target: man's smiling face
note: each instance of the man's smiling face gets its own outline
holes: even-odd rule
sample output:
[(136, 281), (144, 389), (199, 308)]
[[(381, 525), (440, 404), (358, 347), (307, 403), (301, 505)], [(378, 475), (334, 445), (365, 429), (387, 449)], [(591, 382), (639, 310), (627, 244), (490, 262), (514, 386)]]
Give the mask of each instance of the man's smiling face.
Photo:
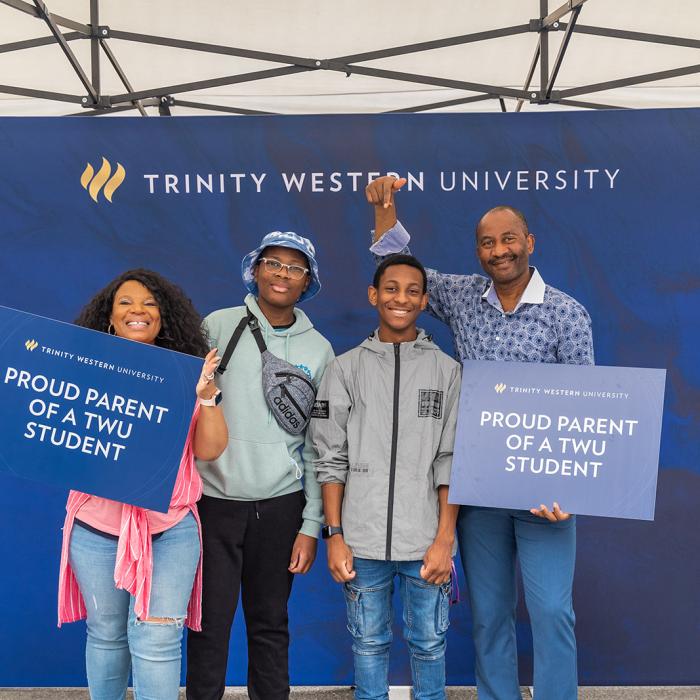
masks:
[(529, 275), (529, 256), (534, 250), (534, 236), (527, 231), (525, 225), (517, 216), (507, 209), (490, 211), (481, 220), (477, 229), (477, 253), (480, 263), (486, 274), (498, 284), (508, 284)]

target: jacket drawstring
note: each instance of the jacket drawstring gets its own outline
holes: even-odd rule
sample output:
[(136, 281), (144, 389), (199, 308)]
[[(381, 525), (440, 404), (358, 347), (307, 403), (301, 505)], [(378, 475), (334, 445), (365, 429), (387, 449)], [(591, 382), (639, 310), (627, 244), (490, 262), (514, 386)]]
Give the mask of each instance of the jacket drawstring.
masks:
[(290, 457), (291, 464), (294, 466), (295, 470), (295, 477), (298, 481), (301, 479), (303, 475), (303, 471), (296, 460), (292, 457)]
[(458, 576), (454, 560), (454, 558), (451, 563), (450, 581), (450, 585), (451, 593), (449, 604), (451, 605), (455, 605), (461, 602), (460, 591), (458, 581)]

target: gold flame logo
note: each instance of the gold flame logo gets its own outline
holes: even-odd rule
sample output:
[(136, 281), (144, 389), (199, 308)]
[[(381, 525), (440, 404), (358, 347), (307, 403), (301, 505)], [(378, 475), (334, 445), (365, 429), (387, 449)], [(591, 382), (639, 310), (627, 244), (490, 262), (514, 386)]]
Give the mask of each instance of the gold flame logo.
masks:
[(36, 340), (33, 339), (29, 339), (25, 342), (25, 346), (28, 351), (32, 352), (37, 348), (39, 344)]
[(494, 388), (496, 392), (500, 394), (504, 392), (506, 388), (506, 384), (502, 383), (498, 383), (500, 384), (496, 384)]
[(112, 167), (109, 161), (104, 157), (102, 157), (102, 165), (96, 174), (91, 164), (89, 162), (81, 176), (80, 180), (82, 187), (88, 191), (92, 199), (96, 202), (98, 201), (98, 196), (101, 190), (105, 199), (112, 203), (112, 197), (114, 193), (120, 186), (123, 182), (126, 176), (126, 171), (122, 165), (118, 163), (113, 175), (112, 172)]

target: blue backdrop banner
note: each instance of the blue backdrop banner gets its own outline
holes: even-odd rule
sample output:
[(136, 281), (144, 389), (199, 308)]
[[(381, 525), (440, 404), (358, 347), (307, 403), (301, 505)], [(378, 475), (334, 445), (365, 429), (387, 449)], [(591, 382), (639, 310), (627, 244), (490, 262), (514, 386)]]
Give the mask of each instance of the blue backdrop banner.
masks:
[(0, 447), (0, 468), (24, 477), (167, 513), (195, 402), (194, 389), (201, 371), (201, 359), (0, 306), (0, 422), (3, 438)]
[(653, 520), (654, 512), (665, 377), (665, 370), (633, 368), (511, 362), (464, 361), (458, 423), (450, 489), (450, 503), (492, 507), (529, 509), (558, 502), (564, 511), (578, 514)]
[[(547, 283), (574, 296), (591, 314), (597, 364), (668, 369), (655, 521), (579, 517), (575, 595), (580, 678), (585, 685), (699, 684), (700, 612), (700, 533), (696, 510), (700, 499), (700, 322), (700, 221), (697, 204), (700, 175), (700, 109), (492, 114), (438, 114), (149, 118), (0, 118), (0, 220), (4, 245), (0, 263), (0, 304), (68, 322), (95, 293), (127, 268), (151, 267), (183, 287), (201, 313), (243, 302), (240, 260), (271, 230), (292, 230), (314, 239), (323, 290), (302, 308), (339, 353), (359, 344), (374, 328), (377, 315), (365, 296), (375, 265), (367, 250), (372, 213), (362, 192), (367, 181), (382, 173), (397, 172), (409, 180), (397, 198), (400, 216), (412, 234), (411, 250), (426, 264), (444, 272), (477, 273), (473, 228), (482, 214), (494, 205), (510, 204), (524, 211), (537, 242), (532, 260)], [(4, 565), (0, 596), (9, 603), (0, 617), (0, 686), (84, 685), (83, 623), (54, 629), (57, 569), (66, 490), (0, 473), (0, 505), (8, 533), (0, 539), (0, 559)], [(352, 664), (342, 591), (327, 574), (323, 546), (309, 575), (296, 577), (290, 605), (291, 635), (290, 662), (292, 684), (350, 684)], [(452, 608), (447, 657), (448, 683), (474, 684), (470, 609), (464, 604)], [(246, 683), (245, 628), (238, 614), (232, 637), (228, 684)], [(530, 680), (533, 650), (527, 614), (521, 602), (516, 623), (523, 683)], [(392, 684), (407, 685), (411, 673), (397, 614), (390, 674)], [(453, 344), (446, 326), (424, 315), (419, 321), (448, 353)]]

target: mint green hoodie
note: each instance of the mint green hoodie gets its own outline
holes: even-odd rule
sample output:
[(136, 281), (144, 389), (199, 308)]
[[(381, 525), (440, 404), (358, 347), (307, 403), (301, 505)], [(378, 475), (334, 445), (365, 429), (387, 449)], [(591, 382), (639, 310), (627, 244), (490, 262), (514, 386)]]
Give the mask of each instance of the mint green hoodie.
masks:
[[(261, 384), (261, 355), (251, 332), (245, 329), (223, 375), (217, 374), (216, 381), (223, 394), (222, 405), (229, 433), (229, 444), (222, 455), (213, 462), (198, 461), (198, 467), (203, 479), (203, 494), (212, 497), (246, 501), (261, 500), (284, 495), (300, 490), (303, 484), (306, 498), (301, 533), (316, 537), (323, 522), (321, 492), (314, 473), (313, 461), (315, 454), (305, 435), (291, 435), (280, 428), (266, 405)], [(207, 316), (204, 323), (212, 344), (222, 355), (234, 330), (248, 307), (258, 319), (268, 350), (275, 355), (303, 369), (318, 388), (325, 369), (334, 356), (330, 343), (317, 331), (303, 311), (294, 308), (295, 322), (289, 329), (274, 330), (260, 310), (255, 297), (249, 293), (245, 299), (245, 306), (217, 310)]]

